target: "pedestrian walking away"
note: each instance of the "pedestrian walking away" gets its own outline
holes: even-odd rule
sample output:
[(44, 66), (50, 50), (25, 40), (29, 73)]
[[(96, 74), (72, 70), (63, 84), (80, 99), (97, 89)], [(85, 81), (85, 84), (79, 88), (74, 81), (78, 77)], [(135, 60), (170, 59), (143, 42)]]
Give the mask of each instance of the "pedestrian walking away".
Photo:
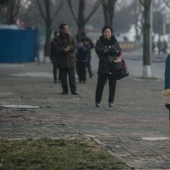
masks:
[(57, 66), (60, 70), (61, 78), (61, 82), (62, 90), (63, 88), (62, 94), (68, 94), (68, 92), (67, 75), (69, 78), (69, 84), (71, 93), (77, 95), (78, 93), (76, 89), (75, 74), (76, 58), (75, 54), (77, 46), (76, 39), (72, 36), (69, 33), (69, 29), (67, 25), (65, 24), (61, 24), (60, 27), (60, 35), (55, 37), (54, 40), (54, 47), (56, 51), (57, 61)]
[(162, 46), (162, 50), (163, 54), (167, 55), (168, 54), (167, 51), (168, 45), (166, 41), (167, 40), (164, 40)]
[(108, 99), (109, 107), (113, 107), (114, 101), (115, 92), (116, 88), (116, 84), (117, 80), (116, 76), (118, 72), (118, 71), (117, 67), (114, 67), (113, 63), (110, 61), (113, 60), (118, 63), (119, 63), (120, 59), (121, 49), (118, 42), (114, 37), (112, 28), (109, 26), (105, 26), (102, 30), (102, 36), (100, 36), (99, 41), (98, 39), (95, 48), (95, 50), (99, 58), (98, 75), (98, 80), (96, 89), (95, 100), (96, 104), (95, 102), (96, 107), (100, 107), (100, 103), (102, 98), (103, 89), (107, 79), (109, 80), (109, 97)]
[(76, 67), (79, 79), (80, 84), (81, 82), (84, 83), (86, 82), (86, 68), (89, 56), (90, 50), (90, 43), (88, 38), (86, 36), (85, 38), (81, 40), (78, 44), (78, 49), (76, 57), (77, 59), (77, 63)]
[(92, 55), (91, 54), (91, 49), (95, 48), (94, 47), (94, 44), (90, 38), (86, 36), (86, 33), (84, 32), (83, 31), (80, 35), (80, 40), (81, 42), (84, 38), (88, 38), (90, 47), (88, 58), (88, 61), (86, 63), (86, 67), (88, 71), (89, 76), (91, 79), (93, 75), (92, 71), (91, 60)]
[(169, 54), (166, 60), (165, 65), (165, 84), (164, 89), (162, 93), (163, 99), (165, 106), (169, 111), (169, 131), (170, 129), (170, 54)]
[(162, 48), (162, 43), (160, 37), (159, 38), (157, 43), (158, 53), (159, 54), (161, 54)]
[[(56, 51), (55, 51), (53, 43), (54, 43), (54, 38), (59, 35), (59, 32), (55, 31), (54, 33), (54, 37), (51, 42), (51, 45), (50, 58), (52, 62), (53, 66), (53, 73), (54, 83), (57, 83), (57, 60)], [(59, 69), (58, 82), (62, 81), (61, 80), (61, 76), (60, 71)]]

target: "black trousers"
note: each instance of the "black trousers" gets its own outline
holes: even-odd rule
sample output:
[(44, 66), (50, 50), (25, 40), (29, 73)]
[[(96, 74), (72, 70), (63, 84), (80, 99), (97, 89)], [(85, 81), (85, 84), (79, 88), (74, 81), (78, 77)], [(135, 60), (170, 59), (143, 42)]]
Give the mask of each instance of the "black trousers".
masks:
[[(52, 58), (53, 70), (53, 77), (56, 82), (57, 79), (57, 61), (56, 57), (54, 57)], [(59, 71), (58, 80), (62, 80), (61, 79), (60, 69)]]
[(99, 74), (98, 79), (98, 81), (96, 89), (95, 101), (97, 102), (101, 102), (103, 90), (106, 83), (108, 77), (109, 83), (109, 97), (108, 102), (114, 102), (114, 98), (115, 94), (116, 84), (117, 80), (115, 75), (113, 74)]
[(86, 79), (86, 68), (87, 62), (83, 62), (77, 61), (76, 70), (77, 68), (77, 73), (79, 78), (79, 82), (84, 81), (85, 83)]
[(88, 72), (90, 78), (92, 78), (92, 70), (91, 63), (91, 59), (88, 59), (87, 65), (86, 65)]
[(67, 77), (68, 74), (69, 77), (69, 84), (71, 93), (75, 93), (77, 91), (76, 89), (75, 74), (74, 68), (67, 68), (65, 69), (60, 69), (61, 79), (61, 83), (63, 91), (63, 92), (68, 93)]

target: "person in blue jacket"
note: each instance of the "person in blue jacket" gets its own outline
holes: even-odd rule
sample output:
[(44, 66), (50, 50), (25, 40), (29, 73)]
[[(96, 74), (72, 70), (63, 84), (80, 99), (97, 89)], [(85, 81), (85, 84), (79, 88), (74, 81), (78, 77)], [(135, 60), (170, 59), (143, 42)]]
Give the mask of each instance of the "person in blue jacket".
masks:
[(166, 108), (170, 110), (170, 54), (169, 54), (165, 62), (165, 85), (164, 89), (162, 93), (164, 103)]
[(81, 40), (78, 44), (78, 49), (76, 57), (77, 59), (77, 63), (76, 67), (78, 76), (79, 77), (79, 81), (81, 84), (81, 82), (85, 84), (86, 80), (86, 68), (88, 60), (90, 53), (90, 43), (88, 38), (86, 36), (85, 38)]

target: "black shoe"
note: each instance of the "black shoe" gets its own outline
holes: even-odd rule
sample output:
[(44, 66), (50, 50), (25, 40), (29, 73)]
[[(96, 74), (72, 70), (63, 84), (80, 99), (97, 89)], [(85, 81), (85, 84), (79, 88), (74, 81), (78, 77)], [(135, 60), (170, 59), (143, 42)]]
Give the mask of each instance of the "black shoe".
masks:
[(75, 93), (71, 93), (74, 95), (78, 95), (78, 92), (73, 92)]
[(63, 92), (60, 94), (68, 94), (68, 92)]
[(54, 80), (54, 83), (57, 83), (57, 80)]

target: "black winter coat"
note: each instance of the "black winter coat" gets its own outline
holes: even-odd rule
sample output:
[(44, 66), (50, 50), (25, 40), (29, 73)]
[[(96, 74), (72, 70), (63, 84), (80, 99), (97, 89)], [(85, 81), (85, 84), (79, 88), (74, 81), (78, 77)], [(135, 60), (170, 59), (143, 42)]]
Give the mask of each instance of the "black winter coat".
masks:
[(54, 39), (52, 39), (51, 44), (50, 57), (51, 61), (52, 60), (56, 58), (56, 51), (54, 47)]
[(112, 36), (110, 40), (105, 39), (102, 35), (99, 39), (96, 44), (95, 49), (96, 52), (99, 58), (98, 74), (110, 74), (111, 72), (109, 57), (110, 56), (118, 56), (116, 57), (120, 56), (121, 52), (121, 50), (120, 46), (118, 42), (112, 34)]

